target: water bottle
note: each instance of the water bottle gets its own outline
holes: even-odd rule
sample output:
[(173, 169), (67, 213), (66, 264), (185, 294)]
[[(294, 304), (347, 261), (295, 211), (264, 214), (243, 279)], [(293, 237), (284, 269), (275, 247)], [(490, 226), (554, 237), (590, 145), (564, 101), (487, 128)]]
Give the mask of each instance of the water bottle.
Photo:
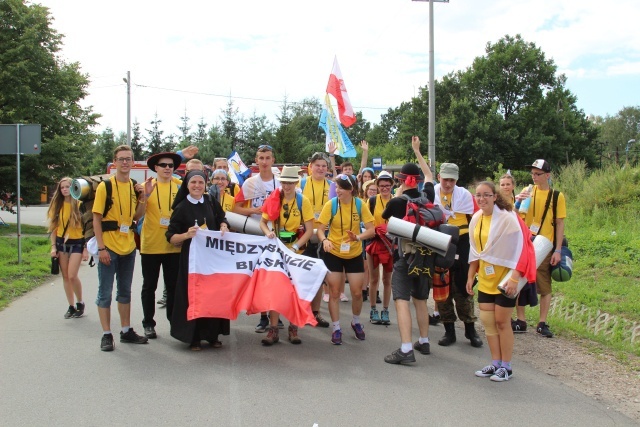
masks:
[(527, 199), (523, 200), (521, 204), (520, 205), (519, 212), (525, 214), (527, 213), (531, 202), (531, 194), (533, 187), (533, 185), (529, 185), (528, 188), (529, 196)]

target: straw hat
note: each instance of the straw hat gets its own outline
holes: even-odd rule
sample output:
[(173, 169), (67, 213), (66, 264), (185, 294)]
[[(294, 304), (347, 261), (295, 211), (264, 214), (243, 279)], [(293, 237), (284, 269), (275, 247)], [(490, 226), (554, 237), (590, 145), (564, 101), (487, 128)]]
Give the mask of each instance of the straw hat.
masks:
[(298, 174), (299, 170), (299, 166), (284, 166), (279, 177), (276, 177), (279, 181), (284, 182), (298, 182), (300, 178)]

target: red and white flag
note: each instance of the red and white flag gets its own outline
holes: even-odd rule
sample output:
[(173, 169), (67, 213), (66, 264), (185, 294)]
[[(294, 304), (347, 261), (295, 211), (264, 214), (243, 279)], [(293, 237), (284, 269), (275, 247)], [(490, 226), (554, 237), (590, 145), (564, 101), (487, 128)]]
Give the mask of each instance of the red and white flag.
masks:
[(243, 311), (250, 314), (272, 310), (279, 312), (292, 323), (301, 327), (307, 324), (316, 325), (317, 323), (311, 309), (311, 303), (328, 271), (321, 260), (295, 254), (277, 239), (270, 239), (266, 237), (227, 232), (223, 237), (219, 231), (198, 230), (190, 245), (188, 294), (189, 304), (187, 315), (188, 320), (204, 317), (219, 317), (233, 320)]
[(333, 67), (327, 86), (326, 92), (332, 95), (336, 100), (338, 105), (339, 119), (340, 123), (345, 127), (348, 127), (352, 125), (356, 122), (356, 117), (349, 99), (344, 81), (337, 61), (337, 56), (334, 59)]

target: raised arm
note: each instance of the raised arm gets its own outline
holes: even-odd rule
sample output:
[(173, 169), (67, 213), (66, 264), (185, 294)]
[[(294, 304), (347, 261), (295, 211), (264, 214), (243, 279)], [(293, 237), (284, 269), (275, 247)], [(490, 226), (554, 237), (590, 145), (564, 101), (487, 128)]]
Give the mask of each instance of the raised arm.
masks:
[(433, 175), (429, 166), (420, 152), (420, 140), (418, 136), (412, 136), (412, 148), (417, 159), (420, 167), (425, 177), (425, 182), (433, 182)]
[(368, 156), (368, 144), (366, 140), (362, 140), (360, 144), (360, 148), (361, 147), (363, 152), (362, 155), (359, 173), (362, 173), (362, 169), (366, 167), (367, 166)]

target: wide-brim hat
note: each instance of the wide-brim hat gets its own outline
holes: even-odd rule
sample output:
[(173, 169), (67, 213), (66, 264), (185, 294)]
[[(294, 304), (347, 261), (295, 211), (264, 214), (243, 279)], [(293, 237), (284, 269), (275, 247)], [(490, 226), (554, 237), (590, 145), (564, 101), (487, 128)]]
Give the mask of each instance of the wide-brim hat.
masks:
[(174, 170), (177, 170), (182, 162), (182, 157), (176, 153), (168, 152), (159, 153), (151, 156), (147, 159), (147, 164), (150, 170), (155, 171), (155, 167), (159, 161), (163, 158), (171, 158), (173, 162), (174, 166)]
[(534, 168), (539, 169), (546, 173), (550, 173), (551, 172), (551, 168), (548, 162), (543, 159), (538, 159), (534, 161), (532, 165), (525, 165), (525, 167), (530, 167)]
[(298, 166), (284, 166), (281, 172), (279, 177), (276, 177), (276, 179), (282, 182), (297, 182), (301, 179), (298, 174), (300, 170)]

